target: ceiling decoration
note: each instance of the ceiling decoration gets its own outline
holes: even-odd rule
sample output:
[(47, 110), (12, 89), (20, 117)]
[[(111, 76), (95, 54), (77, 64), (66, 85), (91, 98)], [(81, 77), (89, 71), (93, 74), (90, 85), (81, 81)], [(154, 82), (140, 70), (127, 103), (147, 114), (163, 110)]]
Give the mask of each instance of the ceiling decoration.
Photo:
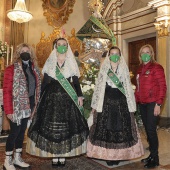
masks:
[(43, 15), (45, 16), (49, 25), (54, 27), (55, 28), (59, 28), (63, 26), (67, 21), (69, 17), (69, 16), (73, 11), (73, 7), (75, 3), (75, 0), (57, 0), (59, 1), (53, 0), (42, 0), (43, 2), (42, 6), (44, 11)]

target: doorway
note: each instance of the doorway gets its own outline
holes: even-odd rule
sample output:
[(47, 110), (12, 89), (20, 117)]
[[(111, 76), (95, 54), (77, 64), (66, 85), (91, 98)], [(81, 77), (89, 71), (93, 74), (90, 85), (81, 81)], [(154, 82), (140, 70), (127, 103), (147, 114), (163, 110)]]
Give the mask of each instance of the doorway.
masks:
[(131, 79), (132, 85), (133, 83), (136, 87), (136, 74), (140, 63), (139, 62), (139, 61), (138, 57), (140, 48), (144, 45), (149, 44), (153, 47), (155, 55), (155, 60), (156, 58), (156, 37), (150, 37), (152, 38), (148, 38), (136, 41), (129, 42), (128, 45), (129, 61), (129, 70), (132, 71), (133, 75), (134, 73), (134, 77)]

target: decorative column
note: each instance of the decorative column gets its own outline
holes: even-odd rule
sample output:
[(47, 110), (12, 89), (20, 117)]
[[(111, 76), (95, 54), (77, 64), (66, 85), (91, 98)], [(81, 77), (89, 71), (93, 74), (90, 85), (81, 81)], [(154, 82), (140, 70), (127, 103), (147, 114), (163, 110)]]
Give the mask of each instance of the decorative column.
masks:
[(147, 5), (153, 8), (157, 9), (157, 14), (156, 21), (154, 24), (157, 31), (157, 60), (164, 68), (166, 76), (167, 86), (167, 93), (164, 106), (163, 107), (161, 116), (166, 117), (170, 117), (170, 101), (169, 103), (170, 97), (170, 66), (169, 68), (170, 62), (170, 33), (169, 35), (170, 29), (170, 0), (154, 0), (150, 2)]
[[(121, 32), (120, 34), (121, 26), (121, 16), (120, 18), (121, 10), (121, 6), (123, 5), (124, 1), (125, 0), (111, 0), (107, 5), (105, 10), (103, 14), (103, 19), (104, 17), (106, 21), (110, 28), (112, 29), (117, 41), (117, 44), (121, 50), (122, 46), (121, 41), (118, 40), (121, 40)], [(112, 19), (111, 23), (109, 22), (110, 18)]]

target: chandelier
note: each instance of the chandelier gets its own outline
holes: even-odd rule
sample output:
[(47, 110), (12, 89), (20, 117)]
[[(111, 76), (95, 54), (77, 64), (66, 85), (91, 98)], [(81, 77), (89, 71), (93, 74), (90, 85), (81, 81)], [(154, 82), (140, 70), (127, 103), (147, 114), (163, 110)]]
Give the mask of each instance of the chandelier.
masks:
[(27, 22), (31, 20), (33, 18), (32, 14), (28, 11), (27, 10), (25, 3), (25, 1), (23, 0), (17, 0), (17, 1), (13, 10), (9, 10), (7, 13), (8, 18), (13, 21), (15, 21), (19, 23)]

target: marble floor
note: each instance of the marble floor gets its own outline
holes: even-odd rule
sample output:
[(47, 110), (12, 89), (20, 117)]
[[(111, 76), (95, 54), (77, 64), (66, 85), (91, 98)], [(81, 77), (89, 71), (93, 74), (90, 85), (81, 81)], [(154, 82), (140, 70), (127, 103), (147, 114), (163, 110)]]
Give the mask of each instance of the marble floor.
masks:
[[(108, 169), (115, 170), (144, 170), (143, 165), (140, 161), (143, 158), (148, 156), (149, 155), (149, 151), (146, 149), (148, 146), (146, 139), (145, 130), (142, 128), (139, 129), (141, 136), (142, 140), (145, 150), (145, 154), (142, 158), (128, 161), (123, 161), (118, 164), (120, 165), (109, 166), (104, 162), (106, 161), (91, 159), (89, 160), (92, 162), (93, 168), (92, 167), (87, 169), (88, 168), (79, 167), (75, 165), (76, 168), (73, 168), (73, 170), (100, 170), (98, 169), (107, 170), (105, 169), (110, 170)], [(160, 166), (154, 169), (158, 170), (170, 170), (170, 147), (169, 149), (170, 143), (170, 128), (158, 128), (159, 146), (159, 147)], [(47, 165), (43, 167), (41, 167), (41, 170), (45, 170), (49, 167), (48, 170), (52, 169), (50, 164), (51, 160), (50, 159), (47, 163)], [(3, 142), (1, 143), (0, 144), (0, 150), (5, 150), (5, 143)], [(55, 169), (70, 170), (70, 168), (67, 169), (67, 166), (64, 168), (57, 168)], [(73, 160), (78, 158), (72, 158), (73, 162), (74, 161), (76, 160)], [(40, 170), (40, 169), (35, 168), (37, 169), (35, 170)], [(24, 153), (25, 155), (26, 157), (26, 153)], [(86, 157), (85, 155), (84, 157)], [(96, 168), (95, 166), (96, 164)], [(35, 163), (36, 165), (36, 162)]]

